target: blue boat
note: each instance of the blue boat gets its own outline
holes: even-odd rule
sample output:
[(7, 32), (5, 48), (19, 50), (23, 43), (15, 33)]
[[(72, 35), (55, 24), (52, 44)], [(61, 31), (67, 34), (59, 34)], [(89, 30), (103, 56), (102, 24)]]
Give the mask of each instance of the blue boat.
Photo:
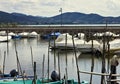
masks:
[(50, 34), (51, 39), (53, 37), (57, 38), (61, 33), (59, 32), (55, 32), (54, 34), (54, 32)]
[(12, 35), (12, 39), (20, 39), (22, 37), (19, 35)]
[(52, 32), (51, 34), (47, 34), (41, 35), (41, 38), (44, 39), (48, 40), (51, 39), (55, 39), (62, 33), (58, 32)]

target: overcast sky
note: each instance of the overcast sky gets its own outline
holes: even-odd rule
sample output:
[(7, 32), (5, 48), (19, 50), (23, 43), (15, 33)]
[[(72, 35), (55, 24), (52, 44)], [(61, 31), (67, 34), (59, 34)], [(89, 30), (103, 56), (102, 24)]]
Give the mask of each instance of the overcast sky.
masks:
[(63, 12), (79, 12), (88, 14), (90, 13), (94, 13), (99, 14), (103, 16), (120, 16), (120, 0), (0, 0), (0, 10), (3, 11), (11, 13), (12, 12), (22, 13), (30, 15), (39, 16), (52, 16), (60, 14), (59, 9), (62, 8), (63, 10)]

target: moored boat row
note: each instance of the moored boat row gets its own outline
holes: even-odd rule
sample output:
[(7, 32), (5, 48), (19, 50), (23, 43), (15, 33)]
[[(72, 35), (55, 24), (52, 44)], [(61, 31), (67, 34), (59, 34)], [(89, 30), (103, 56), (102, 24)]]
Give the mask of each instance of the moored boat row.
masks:
[[(72, 35), (71, 35), (67, 33), (63, 34), (60, 34), (62, 35), (58, 36), (57, 40), (56, 38), (55, 41), (51, 41), (50, 48), (53, 49), (65, 50), (65, 49), (69, 50), (73, 50), (74, 48), (74, 47), (81, 52), (84, 53), (92, 52), (93, 51), (95, 53), (101, 53), (102, 55), (103, 49), (103, 42), (95, 40), (91, 40), (87, 41), (84, 39), (83, 38), (84, 34), (80, 35), (82, 36), (81, 40), (80, 38), (73, 37), (73, 38), (72, 40)], [(120, 51), (120, 45), (119, 47), (120, 43), (119, 44), (120, 40), (120, 39), (112, 39), (114, 40), (110, 40), (109, 43), (109, 50), (112, 54), (113, 53), (117, 51)], [(114, 35), (111, 33), (106, 32), (105, 36), (108, 35), (106, 36), (110, 35)], [(106, 42), (105, 46), (107, 46), (105, 48), (107, 52), (108, 49), (108, 45)], [(74, 39), (75, 46), (73, 46), (73, 41)], [(108, 36), (107, 38), (109, 38)]]
[(6, 42), (12, 40), (10, 39), (14, 39), (27, 38), (34, 38), (38, 37), (38, 34), (35, 32), (34, 31), (30, 33), (29, 32), (15, 33), (11, 32), (7, 33), (6, 31), (0, 31), (0, 42)]

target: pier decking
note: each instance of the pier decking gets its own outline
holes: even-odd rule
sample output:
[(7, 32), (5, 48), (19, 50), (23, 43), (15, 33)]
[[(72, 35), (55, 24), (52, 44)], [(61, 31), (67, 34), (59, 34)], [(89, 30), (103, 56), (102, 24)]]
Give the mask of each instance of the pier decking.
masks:
[(108, 27), (104, 26), (91, 26), (93, 25), (89, 26), (73, 26), (69, 25), (71, 26), (67, 25), (69, 26), (20, 26), (12, 27), (0, 28), (0, 31), (4, 31), (3, 30), (7, 31), (8, 29), (8, 31), (17, 32), (21, 32), (25, 31), (23, 32), (27, 31), (28, 32), (35, 31), (39, 33), (48, 33), (52, 32), (57, 31), (64, 33), (67, 33), (65, 32), (70, 33), (87, 32), (85, 31), (94, 32), (103, 32), (106, 28), (106, 30), (111, 31), (115, 33), (120, 33), (120, 26), (106, 26)]

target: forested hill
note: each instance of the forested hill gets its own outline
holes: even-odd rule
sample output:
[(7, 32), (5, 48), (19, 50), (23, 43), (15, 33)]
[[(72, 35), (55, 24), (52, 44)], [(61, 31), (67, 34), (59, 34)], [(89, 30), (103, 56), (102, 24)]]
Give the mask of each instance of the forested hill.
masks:
[(100, 15), (91, 13), (92, 14), (87, 14), (76, 12), (67, 12), (62, 14), (51, 17), (34, 16), (30, 15), (23, 14), (19, 13), (9, 13), (1, 11), (0, 12), (0, 23), (13, 23), (22, 24), (31, 25), (29, 24), (33, 25), (48, 24), (61, 24), (62, 21), (62, 24), (101, 24), (106, 23), (106, 19), (108, 23), (111, 24), (120, 24), (120, 17), (104, 17)]

